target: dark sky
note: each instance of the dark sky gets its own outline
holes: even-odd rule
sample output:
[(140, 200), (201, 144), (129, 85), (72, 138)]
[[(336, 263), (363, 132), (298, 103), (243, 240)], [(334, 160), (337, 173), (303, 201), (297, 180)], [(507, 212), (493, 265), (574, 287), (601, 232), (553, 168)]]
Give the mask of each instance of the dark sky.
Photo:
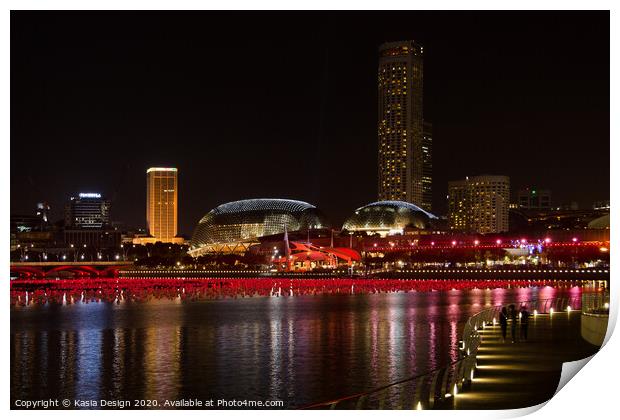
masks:
[(511, 191), (531, 185), (552, 190), (554, 204), (577, 201), (583, 208), (609, 196), (610, 180), (609, 91), (609, 12), (251, 12), (11, 12), (11, 213), (31, 214), (37, 201), (47, 200), (53, 207), (53, 219), (61, 219), (64, 200), (77, 191), (98, 191), (113, 200), (112, 219), (141, 227), (145, 224), (145, 169), (151, 165), (179, 167), (179, 232), (189, 235), (201, 216), (220, 203), (251, 197), (299, 198), (319, 206), (337, 226), (354, 209), (376, 199), (377, 189), (377, 47), (384, 41), (414, 39), (424, 44), (424, 115), (434, 126), (434, 212), (445, 214), (447, 181), (487, 173), (511, 176)]

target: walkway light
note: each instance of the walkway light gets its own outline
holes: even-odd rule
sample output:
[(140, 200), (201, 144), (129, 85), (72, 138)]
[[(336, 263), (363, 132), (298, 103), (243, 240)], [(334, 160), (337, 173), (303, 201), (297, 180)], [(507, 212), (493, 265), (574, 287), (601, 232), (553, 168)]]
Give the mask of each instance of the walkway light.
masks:
[(534, 312), (534, 316), (538, 315), (538, 312), (535, 308)]
[(550, 315), (553, 315), (554, 311), (554, 309), (552, 308), (550, 308)]
[(421, 402), (419, 401), (416, 407), (416, 410), (423, 410)]
[(606, 309), (609, 309), (609, 303), (606, 302), (604, 305), (605, 310)]
[(458, 393), (458, 388), (456, 383), (455, 382), (453, 389), (453, 395), (456, 397)]
[(567, 312), (570, 313), (572, 309), (570, 305), (568, 306), (567, 307)]

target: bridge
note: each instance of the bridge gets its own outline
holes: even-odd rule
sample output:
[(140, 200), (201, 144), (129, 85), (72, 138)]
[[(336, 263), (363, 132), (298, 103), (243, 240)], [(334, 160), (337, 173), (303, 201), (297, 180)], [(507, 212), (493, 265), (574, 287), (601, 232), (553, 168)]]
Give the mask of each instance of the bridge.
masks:
[(10, 268), (10, 272), (20, 277), (33, 278), (58, 277), (62, 274), (64, 275), (68, 273), (80, 277), (117, 277), (119, 270), (125, 269), (133, 267), (133, 261), (105, 261), (85, 262), (12, 262)]
[(539, 404), (553, 397), (559, 382), (563, 363), (582, 359), (596, 353), (600, 347), (583, 340), (581, 333), (581, 311), (573, 309), (581, 307), (579, 298), (555, 298), (538, 301), (514, 303), (517, 308), (525, 304), (533, 314), (529, 322), (529, 333), (526, 341), (520, 335), (520, 328), (516, 329), (516, 343), (511, 343), (510, 320), (506, 340), (503, 340), (498, 322), (500, 306), (488, 308), (471, 317), (464, 327), (459, 357), (455, 362), (427, 373), (408, 378), (371, 390), (305, 406), (300, 409), (469, 409), (503, 409), (522, 408)]

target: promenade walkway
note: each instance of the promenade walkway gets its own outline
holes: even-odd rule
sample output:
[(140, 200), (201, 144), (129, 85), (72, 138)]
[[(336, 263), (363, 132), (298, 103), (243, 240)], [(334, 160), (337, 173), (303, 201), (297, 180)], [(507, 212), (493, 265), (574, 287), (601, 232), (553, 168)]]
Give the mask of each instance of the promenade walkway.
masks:
[[(481, 333), (482, 342), (478, 350), (477, 365), (475, 376), (470, 388), (452, 398), (443, 401), (434, 408), (441, 409), (504, 409), (521, 408), (536, 405), (549, 400), (554, 394), (560, 379), (562, 363), (581, 359), (590, 356), (599, 349), (582, 339), (580, 330), (581, 320), (581, 311), (573, 311), (533, 316), (530, 322), (528, 340), (518, 340), (515, 344), (511, 342), (509, 325), (506, 343), (502, 342), (501, 331), (499, 325), (486, 327)], [(517, 326), (517, 336), (520, 328)]]

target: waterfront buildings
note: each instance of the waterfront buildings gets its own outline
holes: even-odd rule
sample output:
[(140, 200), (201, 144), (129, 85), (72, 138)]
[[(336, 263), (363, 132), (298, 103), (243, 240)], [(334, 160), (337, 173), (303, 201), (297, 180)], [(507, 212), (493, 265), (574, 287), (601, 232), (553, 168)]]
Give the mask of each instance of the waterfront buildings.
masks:
[(110, 225), (110, 202), (104, 199), (100, 193), (87, 192), (89, 193), (80, 193), (76, 196), (72, 196), (65, 206), (65, 228), (76, 229), (100, 229)]
[(547, 210), (551, 209), (551, 192), (548, 190), (542, 190), (535, 188), (526, 188), (518, 191), (517, 199), (518, 201), (518, 208), (524, 210)]
[(355, 210), (354, 214), (349, 217), (343, 225), (343, 230), (350, 232), (362, 232), (368, 234), (378, 234), (383, 237), (390, 235), (402, 235), (406, 229), (427, 230), (431, 228), (437, 217), (427, 212), (414, 204), (400, 201), (381, 201), (368, 204)]
[(378, 200), (405, 201), (424, 208), (423, 170), (424, 165), (423, 148), (423, 47), (414, 41), (401, 41), (382, 44), (379, 49), (378, 88)]
[(152, 167), (146, 170), (147, 178), (146, 217), (148, 236), (144, 237), (136, 238), (135, 242), (143, 244), (159, 242), (182, 243), (184, 238), (177, 237), (178, 211), (178, 168)]
[(262, 237), (296, 231), (326, 228), (328, 226), (322, 213), (313, 205), (303, 201), (283, 199), (248, 199), (223, 204), (208, 212), (200, 221), (193, 234), (190, 244), (189, 254), (195, 257), (209, 253), (244, 253), (251, 245), (259, 243), (258, 239)]
[(509, 228), (509, 215), (508, 211), (510, 194), (509, 181), (508, 176), (500, 176), (482, 175), (484, 176), (467, 177), (463, 180), (449, 182), (448, 189), (448, 214), (449, 226), (451, 230), (485, 234), (492, 233), (507, 232)]

